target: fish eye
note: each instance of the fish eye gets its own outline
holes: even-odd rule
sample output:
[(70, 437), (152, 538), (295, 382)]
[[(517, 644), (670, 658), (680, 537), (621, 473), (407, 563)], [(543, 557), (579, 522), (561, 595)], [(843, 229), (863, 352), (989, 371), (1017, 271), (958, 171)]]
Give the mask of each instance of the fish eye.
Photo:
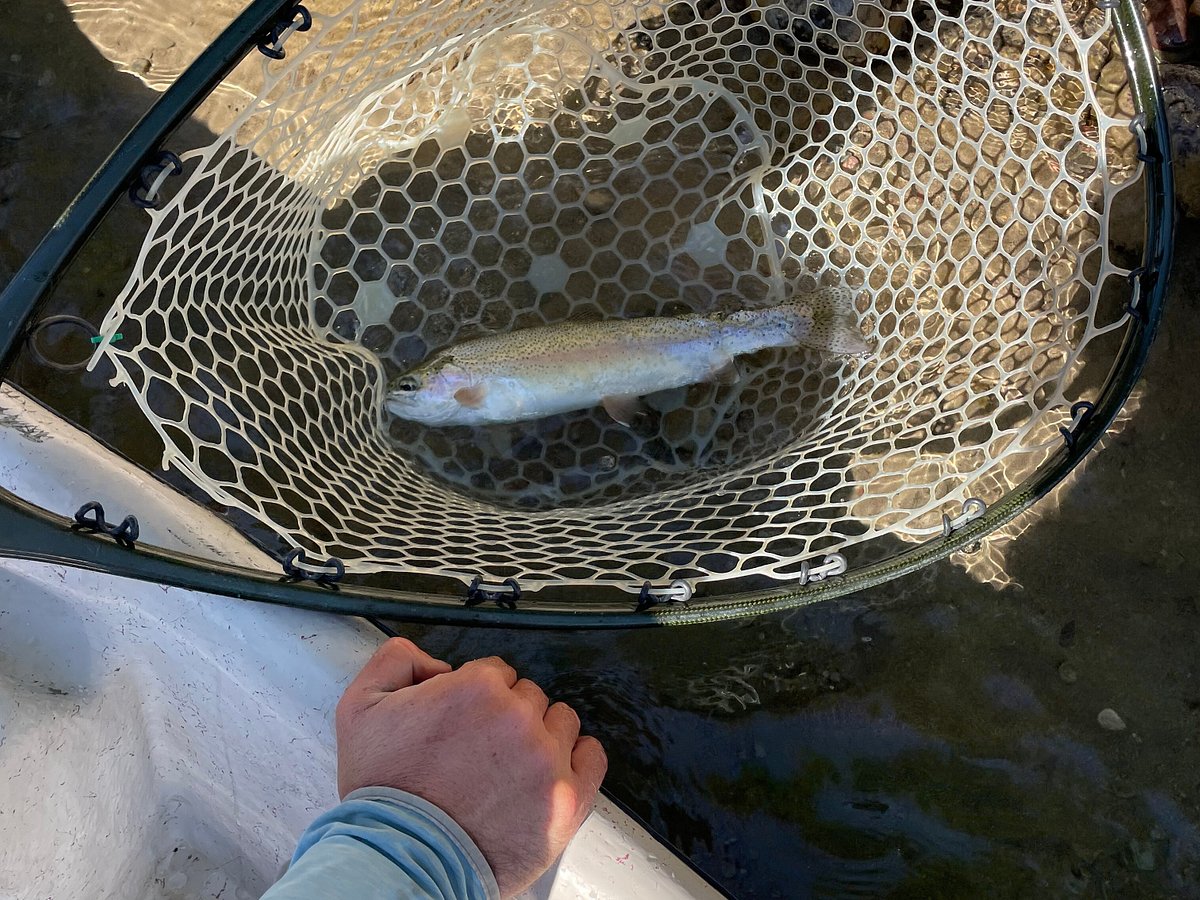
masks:
[(420, 389), (420, 380), (416, 376), (408, 375), (400, 378), (396, 384), (396, 389), (402, 392), (412, 392)]

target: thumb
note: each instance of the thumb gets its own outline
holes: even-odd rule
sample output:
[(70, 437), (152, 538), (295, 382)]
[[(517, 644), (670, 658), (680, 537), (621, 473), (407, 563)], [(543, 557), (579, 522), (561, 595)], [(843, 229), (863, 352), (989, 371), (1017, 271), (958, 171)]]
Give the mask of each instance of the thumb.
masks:
[(380, 699), (378, 695), (403, 689), (450, 671), (451, 667), (448, 663), (434, 658), (405, 638), (394, 637), (383, 643), (347, 688), (344, 700), (372, 705)]

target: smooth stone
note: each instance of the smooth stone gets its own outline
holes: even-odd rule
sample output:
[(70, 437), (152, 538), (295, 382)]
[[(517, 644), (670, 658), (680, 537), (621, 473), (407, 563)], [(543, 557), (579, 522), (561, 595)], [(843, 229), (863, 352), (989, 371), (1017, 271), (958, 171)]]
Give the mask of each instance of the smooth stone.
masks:
[(1110, 731), (1120, 731), (1125, 730), (1126, 726), (1122, 718), (1112, 708), (1105, 708), (1097, 715), (1097, 720), (1101, 727)]

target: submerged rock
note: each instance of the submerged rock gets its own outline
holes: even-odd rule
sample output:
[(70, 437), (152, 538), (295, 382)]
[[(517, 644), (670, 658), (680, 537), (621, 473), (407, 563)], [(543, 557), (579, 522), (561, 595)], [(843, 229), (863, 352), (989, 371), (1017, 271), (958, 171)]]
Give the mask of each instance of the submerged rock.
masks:
[(1200, 217), (1200, 70), (1192, 66), (1164, 64), (1160, 66), (1163, 97), (1171, 135), (1177, 202), (1183, 214), (1190, 217)]
[(1097, 715), (1097, 720), (1101, 727), (1110, 731), (1120, 731), (1125, 730), (1126, 726), (1123, 720), (1116, 711), (1110, 708), (1105, 708)]
[(1064, 661), (1058, 668), (1058, 673), (1060, 678), (1064, 683), (1073, 684), (1077, 681), (1078, 677), (1077, 672), (1070, 662)]

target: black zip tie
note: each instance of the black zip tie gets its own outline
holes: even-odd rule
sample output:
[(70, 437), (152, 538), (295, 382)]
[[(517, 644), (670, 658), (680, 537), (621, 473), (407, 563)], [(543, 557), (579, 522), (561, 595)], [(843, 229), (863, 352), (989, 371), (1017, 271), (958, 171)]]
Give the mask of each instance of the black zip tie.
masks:
[(652, 585), (650, 581), (646, 581), (642, 586), (637, 603), (635, 607), (635, 612), (642, 612), (659, 605), (661, 601), (650, 593)]
[[(313, 21), (310, 12), (302, 5), (298, 4), (282, 12), (280, 17), (268, 32), (259, 41), (257, 45), (258, 50), (270, 59), (281, 60), (285, 58), (286, 52), (283, 45), (289, 36), (296, 31), (307, 31), (311, 29)], [(298, 15), (300, 22), (296, 25)]]
[(135, 515), (127, 515), (119, 525), (111, 525), (106, 521), (102, 504), (96, 501), (91, 501), (81, 506), (74, 516), (75, 524), (71, 525), (72, 530), (88, 533), (103, 533), (109, 535), (119, 544), (127, 549), (133, 549), (140, 535), (139, 523)]
[[(302, 547), (296, 547), (287, 554), (280, 563), (287, 578), (316, 582), (325, 585), (332, 585), (342, 579), (345, 574), (345, 567), (343, 562), (335, 557), (330, 557), (322, 563), (314, 564), (309, 562)], [(302, 567), (318, 565), (333, 569), (333, 572), (314, 572)]]
[(169, 150), (161, 150), (152, 161), (142, 167), (136, 180), (129, 190), (129, 198), (134, 205), (144, 209), (159, 209), (164, 205), (158, 195), (163, 182), (168, 177), (176, 177), (183, 173), (183, 164), (179, 157)]
[(465, 606), (472, 607), (487, 601), (492, 601), (498, 606), (511, 610), (515, 610), (521, 595), (521, 590), (516, 579), (510, 577), (502, 583), (510, 589), (511, 593), (491, 588), (482, 588), (482, 576), (476, 576), (468, 587)]
[(1128, 284), (1133, 292), (1133, 298), (1125, 304), (1124, 310), (1127, 315), (1133, 317), (1144, 318), (1140, 302), (1134, 303), (1141, 300), (1139, 280), (1148, 272), (1147, 267), (1143, 265), (1132, 269), (1126, 276)]
[(1088, 401), (1080, 401), (1071, 406), (1071, 417), (1072, 423), (1070, 427), (1063, 426), (1059, 429), (1062, 434), (1068, 450), (1074, 450), (1078, 431), (1084, 428), (1094, 413), (1095, 405)]

